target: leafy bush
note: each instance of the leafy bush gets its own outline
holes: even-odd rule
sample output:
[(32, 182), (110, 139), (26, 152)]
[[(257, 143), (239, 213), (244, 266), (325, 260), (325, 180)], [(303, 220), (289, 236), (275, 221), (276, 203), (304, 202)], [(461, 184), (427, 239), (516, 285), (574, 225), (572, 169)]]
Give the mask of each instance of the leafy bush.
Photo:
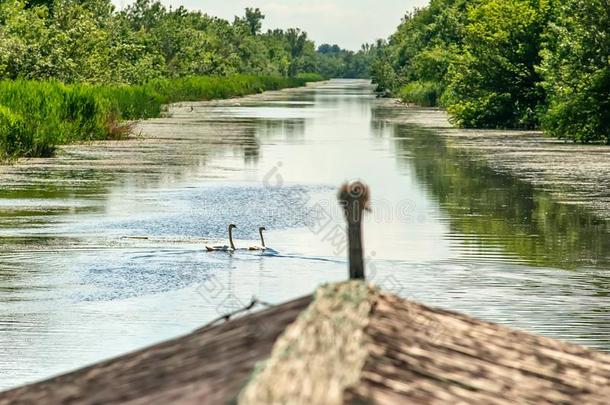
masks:
[(606, 68), (587, 76), (583, 81), (578, 91), (571, 92), (571, 98), (564, 94), (551, 96), (550, 106), (543, 116), (542, 122), (544, 128), (550, 134), (562, 138), (584, 143), (600, 142), (610, 144), (610, 68)]
[(518, 117), (513, 107), (512, 97), (510, 93), (505, 93), (487, 92), (479, 91), (468, 99), (461, 99), (457, 102), (445, 94), (443, 103), (449, 104), (447, 108), (450, 114), (452, 122), (462, 127), (471, 128), (505, 128), (514, 126)]
[(610, 3), (606, 0), (566, 0), (560, 7), (555, 23), (550, 26), (547, 34), (541, 69), (544, 79), (543, 85), (548, 95), (548, 110), (542, 116), (543, 127), (549, 134), (562, 138), (586, 143), (591, 142), (602, 142), (610, 144)]
[(500, 128), (532, 128), (538, 125), (538, 113), (544, 103), (544, 92), (540, 85), (541, 78), (536, 69), (540, 62), (541, 37), (549, 20), (548, 2), (535, 0), (517, 0), (508, 2), (501, 0), (488, 0), (479, 3), (469, 11), (469, 19), (464, 40), (464, 52), (449, 69), (449, 85), (443, 101), (448, 106), (448, 110), (458, 125), (469, 127)]

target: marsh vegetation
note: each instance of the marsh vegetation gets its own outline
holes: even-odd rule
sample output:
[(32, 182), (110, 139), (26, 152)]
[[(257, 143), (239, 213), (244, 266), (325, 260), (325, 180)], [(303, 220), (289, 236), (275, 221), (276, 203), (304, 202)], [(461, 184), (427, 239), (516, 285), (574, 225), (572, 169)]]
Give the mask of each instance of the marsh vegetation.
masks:
[(80, 141), (111, 139), (120, 139), (129, 135), (131, 126), (124, 121), (159, 117), (165, 105), (177, 101), (199, 101), (227, 98), (303, 85), (309, 81), (320, 79), (318, 75), (306, 75), (294, 77), (234, 75), (226, 77), (197, 76), (169, 79), (155, 79), (139, 85), (93, 85), (84, 83), (66, 84), (55, 81), (27, 81), (21, 80), (0, 82), (0, 161), (22, 156), (31, 157), (50, 156), (57, 145)]

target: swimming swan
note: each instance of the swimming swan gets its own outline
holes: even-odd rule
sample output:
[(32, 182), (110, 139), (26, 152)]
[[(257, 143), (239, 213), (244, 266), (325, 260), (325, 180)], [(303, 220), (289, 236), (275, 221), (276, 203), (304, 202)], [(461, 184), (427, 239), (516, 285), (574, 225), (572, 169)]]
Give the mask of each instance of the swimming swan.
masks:
[(261, 246), (255, 246), (257, 245), (251, 246), (248, 249), (248, 250), (253, 251), (263, 251), (267, 249), (265, 245), (265, 243), (263, 235), (263, 231), (267, 230), (266, 229), (265, 227), (259, 227), (259, 231), (261, 242)]
[(217, 251), (232, 252), (236, 250), (233, 240), (232, 234), (232, 230), (237, 226), (233, 224), (230, 224), (228, 228), (230, 246), (225, 245), (209, 246), (206, 245), (205, 247), (208, 252), (215, 251)]

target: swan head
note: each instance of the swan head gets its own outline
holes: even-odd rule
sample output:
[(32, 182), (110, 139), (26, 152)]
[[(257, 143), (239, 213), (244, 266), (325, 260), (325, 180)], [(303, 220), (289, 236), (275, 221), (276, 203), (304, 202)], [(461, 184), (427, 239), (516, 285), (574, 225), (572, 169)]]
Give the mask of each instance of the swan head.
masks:
[(259, 231), (262, 232), (262, 231), (266, 231), (266, 228), (262, 226), (260, 228), (259, 226)]
[(230, 224), (229, 227), (229, 229), (233, 229), (238, 227), (234, 224)]
[(354, 181), (346, 182), (340, 188), (338, 195), (338, 199), (344, 210), (344, 212), (348, 221), (353, 222), (359, 221), (362, 215), (363, 211), (370, 211), (370, 192), (368, 186), (358, 179)]

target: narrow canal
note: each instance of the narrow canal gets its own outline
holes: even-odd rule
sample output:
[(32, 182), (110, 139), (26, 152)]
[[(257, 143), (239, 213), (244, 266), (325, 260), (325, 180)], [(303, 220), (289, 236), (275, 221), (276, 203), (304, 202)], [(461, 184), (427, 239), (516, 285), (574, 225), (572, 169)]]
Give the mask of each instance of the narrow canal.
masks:
[[(583, 209), (558, 203), (548, 194), (510, 176), (492, 171), (480, 156), (450, 148), (435, 129), (392, 123), (392, 108), (380, 106), (368, 81), (338, 80), (315, 86), (222, 103), (187, 103), (171, 108), (169, 117), (147, 121), (139, 126), (143, 136), (131, 141), (65, 147), (56, 159), (43, 159), (0, 168), (0, 389), (48, 377), (188, 332), (225, 313), (248, 304), (253, 296), (276, 304), (311, 292), (319, 283), (342, 280), (347, 276), (342, 218), (335, 199), (337, 186), (346, 179), (361, 178), (371, 186), (374, 207), (365, 224), (365, 241), (369, 275), (379, 285), (402, 296), (531, 331), (610, 351), (610, 272), (610, 227)], [(258, 226), (266, 226), (266, 243), (274, 250), (263, 255), (253, 252), (205, 253), (204, 241), (225, 241), (227, 224), (236, 223), (235, 237), (238, 248), (258, 243)]]

